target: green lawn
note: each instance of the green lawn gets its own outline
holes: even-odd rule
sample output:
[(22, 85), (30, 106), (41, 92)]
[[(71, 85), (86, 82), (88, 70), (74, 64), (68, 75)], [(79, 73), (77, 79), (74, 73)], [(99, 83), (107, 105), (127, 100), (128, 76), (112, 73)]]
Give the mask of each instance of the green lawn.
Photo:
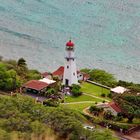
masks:
[(103, 88), (99, 86), (85, 82), (84, 81), (81, 85), (81, 91), (85, 93), (90, 93), (88, 94), (96, 96), (101, 97), (101, 94), (103, 93), (107, 94), (106, 95), (110, 93), (110, 90), (109, 90), (105, 88)]
[(70, 102), (76, 102), (89, 101), (102, 102), (103, 100), (92, 97), (91, 97), (87, 95), (82, 95), (77, 97), (69, 96), (65, 96), (65, 102), (69, 103)]
[(95, 103), (79, 103), (77, 104), (61, 104), (61, 106), (72, 109), (82, 112), (83, 110), (84, 109), (94, 104)]
[[(74, 104), (62, 104), (60, 105), (66, 107), (76, 110), (81, 111), (85, 108), (89, 106), (90, 106), (96, 102), (101, 102), (105, 99), (110, 99), (106, 97), (106, 98), (101, 97), (101, 93), (105, 93), (106, 95), (110, 93), (110, 91), (108, 89), (102, 88), (99, 86), (94, 85), (86, 82), (83, 82), (81, 85), (81, 90), (83, 93), (87, 93), (87, 94), (96, 96), (101, 98), (103, 99), (100, 99), (86, 95), (82, 95), (77, 97), (69, 96), (65, 96), (65, 103), (72, 103)], [(73, 103), (74, 102), (83, 102), (81, 103)], [(88, 101), (90, 102), (87, 102)]]

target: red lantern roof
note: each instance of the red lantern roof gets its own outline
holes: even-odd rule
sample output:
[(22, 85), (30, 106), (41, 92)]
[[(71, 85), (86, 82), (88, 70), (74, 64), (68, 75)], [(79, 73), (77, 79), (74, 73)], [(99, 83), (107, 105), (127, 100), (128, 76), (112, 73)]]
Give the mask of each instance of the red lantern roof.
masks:
[(66, 43), (66, 46), (70, 47), (74, 47), (74, 44), (70, 39), (69, 42)]

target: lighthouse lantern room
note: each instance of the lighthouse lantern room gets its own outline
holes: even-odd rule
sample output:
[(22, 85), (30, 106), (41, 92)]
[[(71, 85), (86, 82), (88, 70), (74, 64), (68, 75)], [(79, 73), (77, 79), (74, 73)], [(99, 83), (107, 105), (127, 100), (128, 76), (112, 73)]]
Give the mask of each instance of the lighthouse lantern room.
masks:
[(76, 60), (74, 54), (74, 49), (75, 51), (74, 44), (70, 39), (69, 42), (66, 43), (66, 49), (65, 64), (64, 71), (63, 80), (63, 84), (67, 86), (71, 86), (73, 84), (78, 84), (77, 73), (76, 64)]

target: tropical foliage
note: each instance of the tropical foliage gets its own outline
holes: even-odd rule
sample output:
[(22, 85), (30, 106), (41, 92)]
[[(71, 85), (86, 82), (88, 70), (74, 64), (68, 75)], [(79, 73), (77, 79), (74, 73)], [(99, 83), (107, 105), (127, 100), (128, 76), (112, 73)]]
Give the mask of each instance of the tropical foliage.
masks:
[(21, 57), (18, 61), (12, 60), (1, 60), (0, 63), (0, 90), (4, 90), (7, 91), (14, 90), (19, 87), (21, 86), (21, 84), (29, 80), (34, 79), (39, 79), (40, 77), (40, 73), (36, 70), (29, 70), (27, 66), (26, 61), (22, 58)]
[[(46, 107), (41, 104), (37, 103), (31, 98), (18, 95), (14, 97), (0, 96), (0, 111), (1, 109), (0, 118), (0, 139), (2, 140), (9, 139), (7, 140), (12, 140), (13, 134), (16, 134), (16, 138), (13, 139), (16, 140), (22, 139), (25, 140), (31, 139), (32, 136), (36, 137), (36, 139), (45, 140), (45, 137), (46, 131), (50, 130), (53, 136), (54, 135), (58, 135), (60, 139), (66, 138), (72, 140), (80, 140), (81, 138), (87, 140), (91, 140), (95, 139), (100, 140), (109, 139), (107, 140), (112, 140), (114, 139), (111, 132), (107, 131), (108, 132), (101, 131), (103, 132), (100, 132), (96, 130), (94, 132), (87, 130), (83, 128), (82, 124), (85, 120), (85, 118), (80, 114), (71, 110), (62, 108)], [(56, 140), (56, 138), (53, 139)]]
[(71, 91), (72, 95), (76, 97), (81, 95), (83, 93), (80, 91), (81, 87), (79, 85), (73, 84), (71, 88)]
[(82, 69), (81, 71), (89, 74), (90, 76), (90, 80), (94, 81), (99, 83), (110, 87), (114, 87), (115, 86), (117, 81), (116, 81), (115, 77), (111, 74), (103, 70), (97, 69), (92, 69), (94, 70), (90, 69)]
[(96, 117), (97, 115), (98, 117), (99, 113), (103, 112), (103, 108), (100, 108), (96, 106), (90, 106), (89, 111), (91, 112), (89, 113), (93, 113)]
[(123, 95), (118, 95), (114, 97), (115, 102), (121, 107), (122, 112), (123, 112), (125, 117), (128, 118), (128, 122), (132, 122), (135, 117), (138, 118), (140, 118), (140, 96), (138, 96), (135, 94), (128, 92), (130, 93), (121, 94)]

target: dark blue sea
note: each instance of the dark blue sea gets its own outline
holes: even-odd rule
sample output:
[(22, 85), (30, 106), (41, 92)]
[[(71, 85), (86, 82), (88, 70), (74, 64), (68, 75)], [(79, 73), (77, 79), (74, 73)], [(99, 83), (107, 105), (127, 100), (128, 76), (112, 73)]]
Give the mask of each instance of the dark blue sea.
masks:
[(65, 43), (71, 38), (75, 43), (77, 62), (78, 69), (83, 68), (96, 68), (103, 69), (114, 74), (119, 79), (121, 79), (136, 82), (140, 82), (140, 0), (0, 0), (0, 55), (7, 59), (16, 59), (22, 57), (26, 59), (31, 69), (32, 68), (38, 69), (41, 71), (53, 71), (59, 66), (64, 64), (64, 55)]

